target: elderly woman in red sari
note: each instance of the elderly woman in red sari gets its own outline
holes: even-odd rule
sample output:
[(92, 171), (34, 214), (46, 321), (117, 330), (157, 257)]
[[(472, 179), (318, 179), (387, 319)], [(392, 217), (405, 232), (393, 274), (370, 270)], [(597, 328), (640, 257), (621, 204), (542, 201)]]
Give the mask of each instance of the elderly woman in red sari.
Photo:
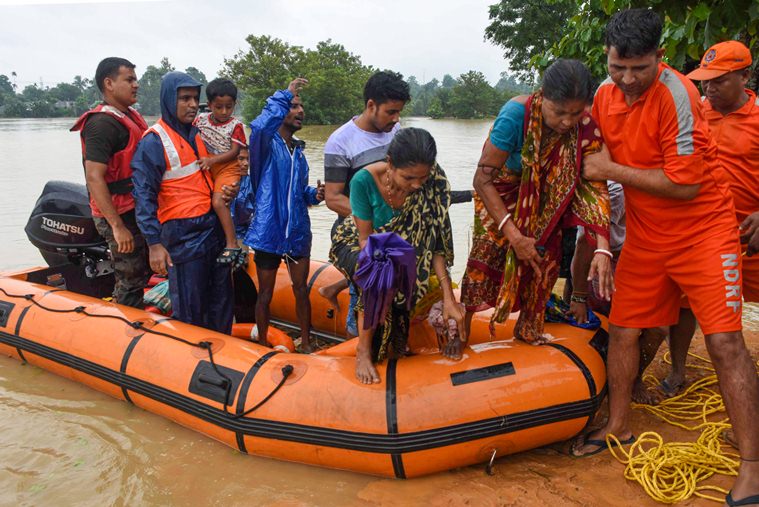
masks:
[[(602, 297), (609, 297), (613, 289), (608, 234), (610, 209), (606, 182), (590, 182), (581, 177), (582, 158), (600, 150), (603, 142), (600, 133), (586, 109), (592, 101), (594, 86), (589, 70), (579, 61), (560, 59), (546, 69), (541, 89), (529, 96), (516, 97), (503, 106), (486, 142), (474, 177), (475, 199), (475, 215), (472, 245), (462, 285), (462, 301), (466, 308), (466, 326), (470, 326), (473, 313), (494, 307), (491, 326), (508, 318), (510, 312), (521, 310), (515, 329), (515, 337), (535, 345), (546, 343), (549, 339), (544, 333), (545, 306), (558, 275), (562, 252), (562, 228), (582, 225), (595, 249), (589, 276), (600, 276)], [(446, 352), (453, 357), (460, 356), (464, 343), (456, 343)], [(573, 301), (582, 301), (586, 294), (572, 294)]]

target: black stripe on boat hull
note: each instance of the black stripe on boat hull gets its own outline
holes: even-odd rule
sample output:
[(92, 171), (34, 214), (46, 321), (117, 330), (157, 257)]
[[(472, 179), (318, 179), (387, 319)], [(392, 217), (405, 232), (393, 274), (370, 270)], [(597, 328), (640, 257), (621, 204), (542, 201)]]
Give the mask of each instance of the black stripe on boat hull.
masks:
[(593, 416), (598, 400), (593, 398), (475, 421), (426, 430), (391, 435), (350, 431), (254, 418), (231, 419), (222, 409), (214, 407), (156, 385), (32, 341), (0, 331), (0, 342), (29, 351), (34, 354), (127, 389), (230, 431), (258, 437), (372, 453), (401, 454), (437, 448), (505, 434), (554, 423)]
[[(120, 373), (125, 374), (129, 359), (135, 347), (144, 334), (140, 334), (142, 335), (135, 336), (130, 342), (125, 351), (120, 367)], [(133, 402), (129, 396), (128, 391), (124, 386), (121, 386), (123, 395), (128, 402), (133, 404)]]
[(595, 381), (592, 374), (587, 366), (580, 357), (576, 355), (573, 351), (562, 345), (555, 343), (547, 343), (547, 345), (560, 351), (564, 354), (578, 367), (585, 379), (588, 385), (589, 393), (591, 398), (595, 398), (597, 393)]
[[(22, 323), (27, 313), (31, 306), (28, 306), (23, 308), (18, 318), (15, 329), (15, 333), (17, 336), (20, 335), (20, 331)], [(21, 348), (16, 347), (17, 352), (21, 360), (26, 364), (27, 361), (22, 352)]]
[(325, 269), (331, 265), (330, 263), (325, 263), (317, 269), (312, 276), (307, 285), (307, 293), (310, 294), (310, 292), (318, 277)]
[[(240, 386), (240, 390), (236, 407), (236, 415), (244, 412), (249, 389), (252, 382), (255, 376), (263, 364), (279, 352), (273, 351), (261, 356), (246, 374)], [(248, 453), (244, 440), (245, 433), (238, 431), (236, 433), (236, 439), (239, 451), (243, 453)]]
[[(397, 397), (396, 379), (397, 363), (397, 359), (389, 359), (386, 371), (386, 414), (388, 435), (398, 435)], [(402, 454), (394, 453), (391, 457), (394, 473), (396, 478), (406, 478), (403, 462)]]

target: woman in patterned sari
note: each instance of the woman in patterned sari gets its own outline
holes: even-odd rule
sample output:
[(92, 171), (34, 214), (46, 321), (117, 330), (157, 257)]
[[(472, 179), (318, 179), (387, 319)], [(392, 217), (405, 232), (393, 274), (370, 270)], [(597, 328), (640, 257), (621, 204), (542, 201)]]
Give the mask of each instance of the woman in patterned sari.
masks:
[(448, 209), (450, 202), (450, 188), (444, 172), (436, 163), (436, 147), (434, 139), (427, 131), (415, 128), (404, 128), (395, 136), (388, 149), (386, 160), (372, 164), (357, 172), (351, 181), (350, 194), (352, 218), (343, 222), (333, 233), (330, 261), (350, 279), (355, 275), (359, 252), (365, 247), (369, 236), (376, 232), (395, 232), (416, 250), (416, 281), (410, 303), (399, 290), (380, 324), (364, 329), (363, 296), (358, 305), (359, 341), (356, 354), (356, 376), (364, 384), (380, 383), (380, 378), (374, 364), (388, 356), (398, 357), (405, 353), (408, 335), (411, 309), (428, 291), (433, 270), (439, 281), (443, 296), (443, 318), (455, 320), (459, 329), (463, 330), (464, 311), (455, 299), (448, 270), (453, 262), (453, 241)]
[[(582, 63), (574, 60), (558, 60), (545, 71), (542, 87), (532, 95), (516, 97), (503, 107), (484, 146), (474, 179), (476, 193), (474, 230), (471, 250), (462, 284), (462, 302), (467, 309), (466, 321), (468, 330), (474, 312), (494, 308), (491, 326), (508, 318), (510, 312), (520, 310), (514, 336), (536, 346), (550, 340), (543, 332), (545, 306), (557, 278), (561, 259), (562, 228), (583, 225), (595, 249), (589, 276), (600, 276), (602, 296), (608, 297), (613, 290), (608, 235), (610, 208), (606, 182), (589, 182), (581, 177), (582, 157), (601, 150), (601, 134), (586, 109), (592, 101), (594, 87), (590, 73)], [(587, 294), (574, 293), (573, 302), (583, 301)]]

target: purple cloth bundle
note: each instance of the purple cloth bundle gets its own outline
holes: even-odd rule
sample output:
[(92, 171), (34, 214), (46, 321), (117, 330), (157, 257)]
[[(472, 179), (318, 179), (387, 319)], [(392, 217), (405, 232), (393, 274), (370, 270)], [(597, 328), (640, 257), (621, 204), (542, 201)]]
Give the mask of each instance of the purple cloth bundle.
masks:
[(398, 235), (391, 232), (373, 234), (369, 236), (365, 248), (359, 253), (357, 267), (353, 280), (362, 290), (361, 296), (364, 309), (364, 316), (363, 325), (364, 329), (370, 329), (383, 321), (397, 292), (400, 291), (405, 296), (408, 310), (411, 310), (412, 298), (416, 282), (416, 253), (414, 247)]

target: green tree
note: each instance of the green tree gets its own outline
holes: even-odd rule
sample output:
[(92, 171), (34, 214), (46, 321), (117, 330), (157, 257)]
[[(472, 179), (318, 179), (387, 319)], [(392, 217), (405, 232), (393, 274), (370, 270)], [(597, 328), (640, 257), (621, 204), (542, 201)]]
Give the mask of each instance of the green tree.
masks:
[(65, 101), (74, 101), (80, 96), (82, 92), (79, 88), (72, 84), (64, 83), (59, 83), (54, 87), (49, 89), (48, 93), (56, 100)]
[(741, 40), (750, 48), (753, 54), (759, 53), (759, 3), (755, 0), (734, 0), (727, 2), (720, 0), (657, 0), (653, 1), (633, 0), (574, 0), (578, 10), (568, 21), (554, 25), (552, 30), (563, 32), (563, 36), (544, 56), (533, 57), (531, 64), (534, 68), (543, 69), (557, 57), (578, 58), (589, 66), (596, 77), (601, 78), (607, 74), (605, 56), (603, 52), (604, 28), (613, 13), (625, 8), (650, 7), (662, 16), (664, 27), (661, 46), (665, 48), (665, 57), (669, 64), (684, 71), (688, 65), (697, 62), (708, 47), (717, 42), (733, 39)]
[(412, 88), (410, 84), (411, 102), (404, 108), (404, 112), (408, 112), (407, 114), (414, 116), (425, 116), (430, 115), (428, 110), (432, 101), (440, 89), (440, 82), (435, 78), (424, 84)]
[(46, 96), (46, 91), (35, 84), (27, 85), (22, 92), (21, 95), (22, 100), (29, 102), (45, 100)]
[(265, 102), (266, 98), (276, 90), (285, 88), (294, 77), (298, 77), (298, 63), (306, 56), (301, 46), (291, 46), (280, 39), (267, 36), (256, 36), (251, 34), (245, 39), (249, 46), (247, 50), (241, 50), (234, 57), (224, 60), (224, 66), (221, 74), (231, 79), (245, 94), (243, 101), (243, 116), (246, 121), (250, 121), (259, 114)]
[(267, 97), (277, 90), (284, 89), (294, 77), (306, 77), (310, 84), (304, 89), (302, 98), (306, 112), (306, 122), (312, 124), (329, 124), (340, 123), (363, 109), (363, 86), (374, 69), (362, 64), (360, 57), (348, 52), (342, 45), (334, 43), (330, 40), (319, 42), (315, 49), (304, 50), (301, 46), (292, 46), (282, 40), (265, 36), (249, 35), (246, 39), (250, 47), (245, 51), (241, 51), (232, 58), (225, 60), (222, 74), (232, 79), (245, 94), (243, 105), (243, 116), (247, 122), (260, 113)]
[(9, 79), (6, 75), (0, 75), (0, 107), (6, 106), (6, 99), (16, 95), (12, 84)]
[(323, 124), (339, 124), (364, 109), (363, 86), (375, 69), (362, 64), (360, 57), (349, 52), (341, 45), (328, 40), (317, 43), (316, 50), (307, 50), (304, 58), (301, 75), (309, 79), (309, 85), (303, 92), (303, 102), (306, 109), (306, 117), (310, 123)]
[(435, 115), (428, 113), (434, 118), (455, 116), (454, 115), (452, 107), (453, 89), (449, 88), (441, 87), (435, 95), (435, 97), (430, 105), (430, 109), (434, 109)]
[(0, 95), (15, 94), (14, 88), (9, 78), (5, 75), (0, 75)]
[(452, 89), (457, 83), (456, 79), (454, 79), (451, 75), (447, 74), (443, 77), (443, 78), (441, 86), (446, 89)]
[(505, 71), (500, 73), (500, 78), (498, 82), (495, 86), (495, 89), (500, 92), (505, 92), (514, 96), (514, 95), (530, 93), (532, 87), (528, 84), (517, 80), (515, 77)]
[(199, 82), (205, 87), (209, 83), (204, 73), (198, 69), (192, 66), (185, 69), (185, 73), (189, 75), (195, 79)]
[(143, 115), (160, 115), (160, 88), (161, 78), (167, 73), (175, 70), (166, 57), (162, 58), (158, 67), (149, 65), (139, 80), (140, 88), (138, 92), (139, 109)]
[(7, 95), (5, 98), (3, 114), (4, 117), (17, 118), (28, 117), (30, 113), (29, 109), (26, 103), (19, 99), (17, 95), (13, 94), (14, 95)]
[(561, 39), (563, 26), (567, 19), (574, 15), (581, 0), (501, 0), (500, 2), (489, 7), (490, 24), (485, 28), (485, 39), (504, 49), (504, 56), (509, 62), (509, 68), (520, 78), (531, 83), (536, 79), (533, 59), (541, 57)]
[(500, 94), (487, 82), (482, 72), (476, 71), (470, 71), (459, 76), (457, 85), (452, 89), (452, 95), (450, 103), (451, 113), (458, 118), (482, 118), (494, 114), (500, 104), (501, 100)]
[(412, 98), (420, 92), (422, 87), (419, 83), (416, 77), (412, 75), (407, 78), (406, 81), (409, 86), (410, 96), (411, 94)]
[(79, 75), (76, 75), (71, 83), (76, 87), (82, 92), (94, 85), (94, 81), (88, 78), (83, 78)]
[(433, 119), (437, 119), (445, 117), (445, 113), (440, 97), (436, 96), (431, 100), (426, 112), (428, 116), (432, 117)]

